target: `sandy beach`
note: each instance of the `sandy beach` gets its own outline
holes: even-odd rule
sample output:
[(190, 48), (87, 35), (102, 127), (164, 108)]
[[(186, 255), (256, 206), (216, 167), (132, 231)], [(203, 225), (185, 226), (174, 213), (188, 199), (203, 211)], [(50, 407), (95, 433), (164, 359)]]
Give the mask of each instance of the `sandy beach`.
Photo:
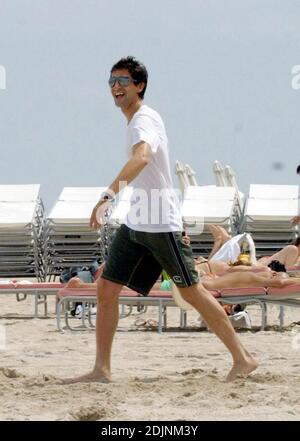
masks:
[[(58, 384), (61, 378), (79, 375), (86, 372), (94, 365), (94, 331), (87, 331), (59, 333), (56, 328), (54, 309), (54, 299), (49, 299), (49, 317), (41, 319), (20, 318), (32, 311), (31, 298), (18, 303), (14, 296), (1, 296), (1, 336), (6, 335), (6, 344), (1, 345), (0, 389), (1, 401), (0, 420), (161, 420), (300, 420), (300, 340), (294, 337), (300, 334), (299, 311), (286, 308), (285, 329), (278, 331), (278, 309), (274, 306), (269, 309), (269, 328), (265, 331), (239, 331), (239, 335), (246, 346), (260, 360), (260, 367), (246, 379), (239, 379), (233, 383), (225, 383), (224, 378), (231, 365), (230, 356), (216, 337), (208, 331), (199, 331), (198, 316), (193, 310), (188, 313), (188, 329), (181, 331), (179, 327), (179, 308), (168, 308), (168, 330), (159, 336), (155, 326), (139, 325), (143, 320), (157, 320), (157, 310), (152, 306), (143, 316), (134, 311), (129, 317), (121, 319), (113, 348), (113, 382), (109, 384), (86, 384), (64, 385)], [(257, 306), (249, 306), (249, 311), (254, 325), (258, 326), (261, 320)], [(79, 324), (79, 319), (73, 318), (73, 324)]]

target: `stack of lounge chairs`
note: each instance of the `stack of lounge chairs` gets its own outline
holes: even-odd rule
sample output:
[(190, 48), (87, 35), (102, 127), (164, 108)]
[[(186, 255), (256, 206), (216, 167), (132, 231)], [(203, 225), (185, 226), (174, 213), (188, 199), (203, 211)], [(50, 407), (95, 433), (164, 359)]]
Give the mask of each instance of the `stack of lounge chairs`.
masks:
[(39, 195), (40, 185), (0, 185), (0, 277), (5, 278), (34, 277), (40, 280), (44, 279), (42, 256), (41, 235), (42, 231), (44, 210), (42, 201)]
[(244, 206), (244, 195), (239, 189), (236, 181), (235, 174), (234, 170), (229, 165), (223, 166), (220, 162), (216, 160), (213, 165), (213, 172), (215, 176), (217, 186), (230, 187), (234, 187), (236, 190), (236, 194), (237, 198), (236, 201), (237, 207), (236, 207), (239, 212), (239, 217), (242, 214)]
[(175, 168), (175, 172), (178, 178), (180, 189), (183, 193), (188, 186), (196, 186), (198, 185), (195, 172), (189, 164), (184, 164), (180, 161), (177, 160), (176, 163)]
[(89, 222), (92, 211), (99, 198), (99, 194), (107, 188), (91, 187), (65, 187), (62, 191), (58, 199), (47, 218), (45, 224), (43, 239), (44, 245), (44, 257), (45, 273), (49, 280), (60, 274), (64, 269), (74, 267), (89, 267), (96, 260), (102, 260), (104, 252), (103, 244), (105, 231), (96, 231), (90, 228)]
[(241, 221), (240, 232), (250, 232), (255, 242), (257, 256), (271, 255), (276, 251), (282, 248), (293, 241), (297, 235), (298, 227), (291, 226), (291, 219), (299, 213), (299, 191), (298, 186), (292, 185), (258, 185), (254, 184), (250, 186), (249, 196), (245, 205), (244, 215)]
[(181, 211), (185, 232), (191, 237), (191, 242), (194, 254), (205, 256), (209, 254), (213, 244), (213, 238), (207, 227), (210, 224), (218, 225), (223, 227), (232, 235), (236, 234), (237, 226), (240, 221), (240, 213), (237, 202), (237, 190), (233, 187), (220, 187), (212, 185), (210, 186), (190, 186), (185, 189), (183, 196), (183, 201)]

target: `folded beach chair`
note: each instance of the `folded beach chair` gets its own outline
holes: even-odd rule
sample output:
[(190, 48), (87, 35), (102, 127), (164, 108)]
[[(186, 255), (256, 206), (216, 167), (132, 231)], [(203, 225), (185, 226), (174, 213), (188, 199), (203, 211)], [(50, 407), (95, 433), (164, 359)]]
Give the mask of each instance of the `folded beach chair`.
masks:
[(196, 177), (196, 173), (189, 164), (185, 164), (185, 169), (188, 177), (189, 183), (189, 185), (194, 186), (198, 186), (197, 180)]
[(41, 240), (42, 234), (44, 210), (43, 204), (39, 196), (40, 185), (36, 184), (32, 185), (0, 185), (0, 277), (8, 278), (15, 277), (33, 277), (44, 281)]
[(98, 232), (89, 227), (89, 222), (92, 211), (102, 192), (107, 187), (65, 187), (62, 191), (52, 209), (47, 217), (45, 224), (43, 237), (44, 249), (44, 263), (46, 275), (49, 281), (60, 275), (63, 269), (78, 266), (89, 266), (98, 259), (104, 260), (104, 231)]
[(182, 192), (184, 192), (185, 188), (187, 188), (190, 184), (191, 186), (190, 181), (185, 165), (181, 162), (177, 160), (176, 162), (175, 169), (175, 173), (177, 176), (179, 181), (179, 185)]
[(216, 183), (217, 186), (224, 187), (228, 185), (227, 179), (226, 178), (225, 171), (223, 166), (219, 161), (215, 160), (213, 164), (213, 171), (215, 175)]
[(237, 217), (236, 206), (236, 189), (233, 187), (218, 187), (213, 185), (211, 186), (190, 186), (185, 189), (181, 208), (181, 212), (184, 228), (191, 238), (191, 243), (194, 255), (198, 255), (207, 256), (212, 248), (213, 244), (213, 238), (207, 226), (209, 224), (214, 224), (219, 225), (226, 229), (230, 234), (235, 234), (236, 225), (239, 221)]
[(296, 239), (298, 228), (291, 225), (291, 219), (299, 213), (299, 191), (298, 186), (292, 185), (257, 185), (251, 184), (249, 194), (245, 205), (244, 214), (240, 226), (240, 231), (251, 233), (256, 245), (256, 251), (258, 257), (272, 254)]
[(243, 193), (239, 190), (236, 179), (234, 170), (228, 165), (226, 165), (224, 169), (225, 176), (227, 181), (227, 186), (236, 188), (237, 204), (237, 209), (239, 213), (239, 217), (241, 217), (243, 212), (245, 199)]

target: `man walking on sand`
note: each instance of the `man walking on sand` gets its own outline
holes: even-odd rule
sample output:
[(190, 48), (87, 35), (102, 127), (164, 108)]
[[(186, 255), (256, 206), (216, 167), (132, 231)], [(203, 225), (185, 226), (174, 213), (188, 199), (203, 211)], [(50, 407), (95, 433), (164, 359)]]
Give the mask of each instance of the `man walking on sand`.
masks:
[(68, 383), (111, 380), (111, 349), (119, 317), (118, 296), (124, 285), (146, 296), (164, 268), (177, 286), (184, 300), (190, 303), (201, 315), (210, 328), (224, 343), (232, 355), (233, 365), (227, 377), (227, 381), (231, 381), (241, 374), (247, 374), (257, 368), (257, 362), (245, 349), (221, 306), (199, 281), (190, 246), (186, 245), (182, 239), (182, 225), (177, 197), (173, 189), (170, 167), (167, 137), (163, 121), (158, 113), (143, 103), (144, 94), (147, 86), (148, 75), (145, 66), (133, 57), (120, 59), (112, 68), (109, 83), (114, 101), (124, 114), (127, 120), (127, 147), (129, 160), (95, 206), (90, 219), (90, 226), (97, 229), (101, 227), (101, 214), (125, 182), (134, 187), (130, 211), (124, 223), (118, 230), (112, 243), (103, 273), (97, 284), (97, 295), (98, 305), (96, 325), (96, 355), (95, 366), (91, 372), (78, 378), (64, 380)]

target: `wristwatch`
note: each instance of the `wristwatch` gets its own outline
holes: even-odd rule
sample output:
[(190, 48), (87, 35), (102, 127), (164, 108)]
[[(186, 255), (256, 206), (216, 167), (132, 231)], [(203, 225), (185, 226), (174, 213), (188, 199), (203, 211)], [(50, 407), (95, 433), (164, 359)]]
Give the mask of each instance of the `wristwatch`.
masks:
[(103, 192), (100, 198), (99, 202), (104, 201), (113, 202), (115, 198), (110, 194), (112, 193), (110, 193), (106, 191), (107, 192)]

